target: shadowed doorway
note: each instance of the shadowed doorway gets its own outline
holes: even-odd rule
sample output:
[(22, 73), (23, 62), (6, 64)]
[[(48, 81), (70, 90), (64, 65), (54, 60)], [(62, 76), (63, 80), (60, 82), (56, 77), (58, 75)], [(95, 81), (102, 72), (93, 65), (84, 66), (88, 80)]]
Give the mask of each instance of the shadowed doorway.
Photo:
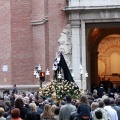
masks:
[[(113, 27), (111, 29), (111, 25), (102, 25), (102, 22), (100, 26), (100, 24), (93, 25), (95, 24), (86, 25), (86, 29), (87, 47), (88, 47), (87, 52), (87, 63), (89, 70), (89, 75), (90, 75), (87, 85), (88, 83), (88, 88), (90, 84), (90, 90), (92, 85), (93, 87), (94, 83), (97, 87), (101, 81), (109, 81), (113, 83), (116, 83), (119, 87), (120, 85), (120, 48), (120, 28), (118, 27), (114, 27), (117, 26), (112, 24)], [(120, 26), (119, 24), (118, 26)], [(103, 27), (100, 27), (101, 26)]]

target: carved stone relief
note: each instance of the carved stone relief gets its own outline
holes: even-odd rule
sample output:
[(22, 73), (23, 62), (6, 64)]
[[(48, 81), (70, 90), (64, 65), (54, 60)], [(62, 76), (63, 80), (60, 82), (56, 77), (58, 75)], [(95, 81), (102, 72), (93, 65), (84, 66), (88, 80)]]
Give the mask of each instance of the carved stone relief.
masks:
[[(104, 72), (100, 72), (101, 74), (99, 75), (108, 75), (112, 74), (111, 71), (112, 71), (110, 58), (112, 53), (113, 53), (117, 52), (120, 56), (120, 37), (113, 37), (109, 36), (111, 37), (107, 37), (102, 40), (98, 47), (98, 51), (99, 53), (98, 57), (98, 61), (101, 61), (104, 65), (105, 67), (103, 71), (102, 69), (100, 70)], [(100, 69), (99, 67), (98, 69)]]
[(112, 48), (120, 48), (120, 38), (110, 37), (111, 38), (107, 38), (103, 39), (99, 45), (98, 50), (99, 53), (106, 54), (108, 50), (110, 50)]
[(71, 64), (72, 50), (71, 35), (72, 34), (71, 29), (71, 27), (69, 23), (65, 28), (61, 34), (60, 39), (59, 37), (58, 41), (60, 45), (58, 49), (59, 52), (62, 52), (63, 55), (69, 68), (71, 67)]

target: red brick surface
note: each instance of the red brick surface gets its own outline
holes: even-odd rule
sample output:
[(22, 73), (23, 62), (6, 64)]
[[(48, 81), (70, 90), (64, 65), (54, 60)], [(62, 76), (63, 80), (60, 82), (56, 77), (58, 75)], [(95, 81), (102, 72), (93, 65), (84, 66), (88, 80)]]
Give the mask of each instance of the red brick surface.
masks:
[[(42, 66), (43, 71), (44, 71), (48, 68), (50, 70), (51, 76), (50, 74), (50, 79), (52, 79), (53, 75), (52, 67), (58, 47), (59, 45), (57, 40), (59, 39), (60, 35), (60, 34), (66, 25), (67, 23), (67, 18), (63, 10), (62, 10), (66, 4), (65, 0), (12, 0), (0, 0), (0, 35), (1, 33), (0, 42), (0, 75), (1, 85), (5, 84), (7, 85), (11, 84), (24, 85), (30, 85), (38, 84), (38, 82), (33, 75), (34, 66), (41, 64)], [(40, 25), (33, 25), (32, 26), (31, 21), (39, 21), (45, 18), (46, 17), (48, 17), (48, 22), (45, 23)], [(7, 72), (3, 72), (3, 65), (8, 65), (8, 70)], [(8, 81), (4, 82), (4, 78), (8, 79), (6, 80)]]

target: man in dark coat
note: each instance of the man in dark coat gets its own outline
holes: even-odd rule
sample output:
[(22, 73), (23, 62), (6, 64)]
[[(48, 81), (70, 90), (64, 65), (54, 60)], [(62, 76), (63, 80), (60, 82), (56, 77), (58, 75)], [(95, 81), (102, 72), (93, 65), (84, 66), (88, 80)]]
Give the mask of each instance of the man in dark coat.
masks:
[(113, 86), (110, 90), (110, 92), (109, 96), (114, 98), (114, 93), (119, 93), (120, 91), (116, 85), (117, 84), (113, 84)]
[(39, 108), (43, 110), (44, 110), (44, 104), (45, 106), (44, 102), (46, 99), (46, 97), (42, 95), (40, 95), (39, 100)]
[(101, 85), (100, 83), (100, 86), (97, 90), (98, 96), (100, 99), (103, 95), (103, 92), (105, 92), (105, 90), (102, 83)]

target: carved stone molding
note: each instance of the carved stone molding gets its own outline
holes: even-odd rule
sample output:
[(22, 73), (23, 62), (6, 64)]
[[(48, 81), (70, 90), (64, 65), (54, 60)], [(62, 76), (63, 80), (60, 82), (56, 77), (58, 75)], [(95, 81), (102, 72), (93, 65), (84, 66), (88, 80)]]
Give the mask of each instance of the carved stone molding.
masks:
[(41, 25), (47, 22), (48, 22), (48, 17), (46, 17), (41, 20), (37, 20), (31, 21), (31, 25), (35, 26), (36, 25)]
[(118, 37), (108, 37), (110, 38), (106, 38), (102, 40), (98, 47), (98, 49), (99, 53), (103, 53), (103, 54), (107, 53), (107, 51), (113, 48), (120, 48), (120, 38)]

